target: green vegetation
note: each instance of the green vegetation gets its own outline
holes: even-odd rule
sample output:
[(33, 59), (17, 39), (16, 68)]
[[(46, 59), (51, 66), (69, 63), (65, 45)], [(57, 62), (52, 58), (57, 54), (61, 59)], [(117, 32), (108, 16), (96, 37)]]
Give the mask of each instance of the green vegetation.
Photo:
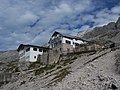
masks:
[(69, 58), (65, 60), (62, 60), (61, 62), (63, 66), (66, 66), (68, 64), (72, 64), (73, 63), (76, 58), (77, 60), (77, 57), (72, 57), (74, 58)]
[(64, 68), (57, 72), (52, 75), (56, 75), (55, 76), (51, 81), (52, 82), (47, 85), (49, 88), (49, 86), (58, 82), (61, 82), (63, 79), (64, 78), (69, 74), (70, 74), (71, 71), (67, 70), (71, 67), (66, 67), (68, 68)]
[(52, 80), (55, 82), (59, 82), (62, 81), (63, 77), (64, 79), (66, 75), (70, 74), (70, 71), (67, 70), (67, 68), (60, 70), (58, 74), (57, 73), (57, 77), (56, 75)]
[(120, 49), (120, 47), (114, 47), (110, 49), (112, 50), (110, 51), (116, 51), (114, 50)]
[(1, 62), (0, 61), (0, 65), (3, 65), (5, 63)]
[(62, 67), (62, 66), (58, 66), (57, 69), (63, 68)]
[(4, 85), (5, 84), (10, 83), (7, 81), (0, 81), (0, 87)]
[(0, 82), (0, 88), (3, 84), (4, 85), (5, 82), (3, 81)]
[(116, 56), (116, 63), (115, 64), (117, 67), (120, 66), (120, 53), (116, 54), (115, 58)]
[(43, 72), (44, 74), (44, 68), (40, 68), (40, 69), (35, 70), (35, 76), (38, 75), (42, 74)]
[(55, 68), (55, 64), (51, 64), (53, 65), (47, 65), (36, 70), (35, 71), (35, 75), (39, 75), (45, 72), (54, 68)]
[(28, 68), (29, 69), (33, 69), (38, 68), (42, 65), (44, 65), (42, 63), (38, 62), (34, 62), (30, 63), (30, 64)]
[(62, 66), (58, 66), (54, 69), (49, 71), (47, 71), (45, 75), (46, 75), (55, 71), (61, 68), (62, 68)]
[(14, 61), (10, 62), (7, 64), (7, 67), (4, 72), (20, 72), (18, 66), (18, 62)]
[(47, 71), (46, 71), (45, 75), (46, 75), (55, 71), (54, 69), (53, 70)]

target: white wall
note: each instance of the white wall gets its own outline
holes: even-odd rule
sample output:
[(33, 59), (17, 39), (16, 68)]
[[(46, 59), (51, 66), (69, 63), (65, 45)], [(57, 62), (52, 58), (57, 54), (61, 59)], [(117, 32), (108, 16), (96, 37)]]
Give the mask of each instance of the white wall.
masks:
[[(39, 49), (38, 47), (36, 52), (35, 50), (34, 52), (33, 47), (30, 47), (30, 50), (31, 51), (26, 52), (26, 49), (29, 48), (29, 47), (27, 47), (25, 48), (19, 52), (20, 61), (25, 61), (32, 62), (36, 62), (39, 54), (42, 55), (43, 53), (43, 49), (41, 53), (39, 50)], [(36, 57), (36, 58), (33, 57), (37, 56)]]
[(72, 44), (74, 49), (75, 48), (75, 44), (73, 43), (83, 44), (84, 42), (80, 40), (71, 39), (64, 37), (62, 39), (62, 43), (66, 43), (66, 39), (67, 40), (71, 42), (71, 46)]
[(64, 37), (62, 39), (62, 43), (66, 43), (66, 40), (71, 41), (71, 45), (73, 45), (73, 43), (71, 39)]
[[(54, 38), (58, 39), (56, 38), (60, 39), (61, 39), (62, 43), (66, 43), (66, 40), (70, 41), (72, 46), (73, 46), (74, 49), (75, 47), (75, 43), (81, 44), (85, 43), (81, 40), (71, 39), (65, 37), (61, 37), (60, 34), (56, 34), (58, 35), (51, 37), (51, 41), (52, 40), (56, 39)], [(57, 42), (51, 43), (50, 41), (50, 48), (56, 47), (53, 45)], [(61, 38), (59, 38), (59, 37), (60, 37)]]
[(26, 48), (24, 48), (24, 49), (19, 51), (19, 55), (20, 61), (25, 61), (25, 55), (26, 51), (25, 53)]
[[(80, 40), (77, 40), (73, 39), (73, 41), (74, 43), (83, 44), (84, 42)], [(74, 49), (75, 48), (75, 44), (73, 44)]]
[(25, 50), (25, 61), (29, 61), (30, 59), (30, 51), (26, 52)]
[[(37, 48), (37, 51), (34, 51), (32, 46), (30, 49), (30, 60), (28, 61), (32, 62), (36, 62), (39, 54), (42, 55), (43, 53), (43, 49), (42, 52), (39, 52), (39, 48)], [(36, 57), (36, 58), (33, 57), (37, 56)]]

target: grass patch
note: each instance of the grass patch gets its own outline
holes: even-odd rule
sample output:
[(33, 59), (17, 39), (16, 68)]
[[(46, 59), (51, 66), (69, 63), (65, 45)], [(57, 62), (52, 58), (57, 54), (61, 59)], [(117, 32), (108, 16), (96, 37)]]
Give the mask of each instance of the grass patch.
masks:
[(4, 85), (4, 81), (1, 81), (0, 83), (0, 87)]
[(58, 66), (57, 69), (63, 68), (62, 67), (62, 66)]
[(46, 74), (44, 75), (46, 75), (53, 72), (58, 69), (62, 68), (62, 66), (58, 66), (56, 69), (46, 72)]
[(77, 60), (77, 57), (74, 57), (69, 59), (63, 60), (62, 61), (62, 65), (65, 66), (68, 64), (72, 64), (73, 63), (76, 58)]
[(0, 62), (0, 65), (2, 65), (6, 63)]
[(56, 70), (50, 70), (52, 71), (47, 71), (45, 75), (46, 75), (55, 71)]
[(40, 63), (41, 62), (33, 62), (31, 63), (30, 64), (28, 68), (29, 69), (34, 69), (39, 67), (44, 64)]
[(0, 87), (10, 82), (7, 81), (0, 81)]
[(62, 69), (60, 71), (54, 74), (55, 75), (57, 75), (51, 80), (52, 82), (47, 85), (48, 87), (52, 85), (53, 83), (56, 84), (57, 82), (61, 82), (68, 74), (70, 74), (71, 71), (68, 70), (69, 68), (70, 67)]
[(115, 64), (117, 67), (120, 66), (120, 53), (116, 54), (115, 58), (116, 56), (116, 63)]
[(64, 79), (66, 75), (70, 74), (70, 70), (69, 72), (66, 68), (61, 70), (60, 70), (57, 76), (56, 76), (51, 80), (56, 80), (53, 82), (58, 82), (62, 81), (63, 77)]
[(7, 67), (4, 72), (14, 72), (12, 73), (17, 72), (21, 72), (19, 71), (18, 62), (16, 61), (12, 61), (8, 63), (7, 66)]
[(47, 71), (52, 69), (55, 68), (55, 64), (51, 64), (53, 65), (47, 65), (44, 67), (38, 68), (40, 69), (35, 70), (35, 75), (39, 75), (45, 72), (47, 72)]
[(75, 52), (72, 54), (77, 55), (78, 55), (86, 53), (96, 52), (96, 50), (85, 50), (87, 51)]
[(115, 47), (111, 48), (111, 51), (114, 51), (120, 49), (120, 47)]
[(44, 74), (44, 68), (40, 68), (40, 69), (35, 70), (35, 76), (38, 75), (42, 74), (43, 72)]

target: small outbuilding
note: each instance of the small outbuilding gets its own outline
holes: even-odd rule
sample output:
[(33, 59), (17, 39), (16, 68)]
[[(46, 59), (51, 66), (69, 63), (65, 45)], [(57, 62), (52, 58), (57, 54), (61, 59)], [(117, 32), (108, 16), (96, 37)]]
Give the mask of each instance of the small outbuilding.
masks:
[(49, 47), (40, 46), (32, 45), (27, 44), (27, 45), (22, 44), (20, 45), (19, 46), (17, 50), (19, 53), (19, 58), (20, 60), (19, 61), (23, 62), (21, 61), (35, 62), (38, 60), (39, 56), (43, 54), (43, 52), (47, 52), (49, 49)]

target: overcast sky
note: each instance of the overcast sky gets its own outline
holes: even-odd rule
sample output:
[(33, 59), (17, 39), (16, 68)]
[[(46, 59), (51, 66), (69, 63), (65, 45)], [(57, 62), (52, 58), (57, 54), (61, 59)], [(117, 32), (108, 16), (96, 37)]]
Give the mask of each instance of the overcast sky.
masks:
[(43, 45), (47, 43), (51, 35), (54, 31), (58, 31), (70, 34), (75, 35), (80, 31), (85, 30), (91, 27), (98, 26), (106, 24), (111, 21), (116, 21), (117, 19), (120, 15), (120, 0), (0, 0), (0, 51), (3, 50), (10, 50), (15, 49), (17, 48), (19, 44), (23, 43), (24, 44), (28, 44)]

